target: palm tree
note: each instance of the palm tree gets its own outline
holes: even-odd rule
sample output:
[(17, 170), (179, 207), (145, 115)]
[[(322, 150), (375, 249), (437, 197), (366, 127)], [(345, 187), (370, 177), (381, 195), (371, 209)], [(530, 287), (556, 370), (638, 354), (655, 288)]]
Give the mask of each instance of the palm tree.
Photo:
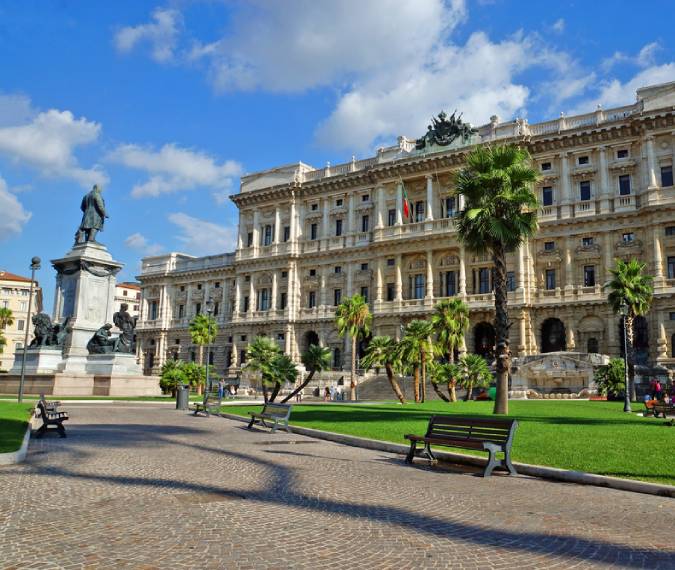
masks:
[[(415, 402), (419, 403), (424, 400), (426, 389), (426, 368), (427, 356), (432, 352), (432, 348), (430, 339), (432, 332), (432, 326), (431, 322), (417, 319), (410, 322), (405, 327), (403, 337), (400, 342), (400, 347), (402, 360), (413, 368), (413, 381), (415, 398)], [(421, 391), (420, 395), (420, 371), (422, 376)]]
[(14, 317), (11, 309), (4, 307), (0, 308), (0, 329), (5, 329), (10, 326), (14, 323)]
[(274, 359), (282, 354), (278, 343), (268, 337), (262, 336), (256, 336), (248, 346), (247, 351), (247, 359), (246, 368), (253, 371), (260, 372), (261, 376), (261, 383), (265, 402), (268, 402), (268, 387), (274, 386), (275, 382), (273, 378), (274, 374), (272, 367)]
[(0, 331), (0, 354), (4, 352), (4, 349), (7, 343), (7, 339), (4, 336), (1, 330)]
[(475, 354), (466, 354), (460, 360), (460, 365), (462, 372), (460, 382), (463, 387), (467, 390), (465, 401), (471, 400), (473, 387), (488, 387), (492, 379), (492, 375), (486, 361), (481, 355)]
[(185, 364), (182, 360), (172, 359), (168, 359), (163, 365), (161, 369), (160, 380), (160, 386), (164, 392), (168, 391), (175, 397), (178, 385), (184, 384), (187, 380), (187, 377), (185, 371)]
[(350, 391), (350, 400), (356, 400), (356, 356), (357, 338), (364, 337), (369, 333), (370, 326), (372, 319), (368, 306), (363, 296), (356, 294), (351, 297), (345, 298), (336, 309), (335, 316), (338, 332), (341, 337), (346, 335), (350, 336), (352, 341), (351, 360)]
[[(209, 345), (214, 342), (218, 332), (218, 326), (214, 316), (201, 313), (195, 316), (189, 325), (189, 331), (191, 336), (192, 342), (200, 347), (199, 356), (199, 364), (203, 366), (203, 349), (205, 345)], [(198, 393), (201, 393), (201, 384), (198, 387)]]
[(508, 379), (511, 363), (508, 334), (509, 326), (507, 307), (507, 286), (506, 251), (517, 249), (524, 240), (534, 235), (538, 227), (537, 218), (538, 201), (531, 188), (538, 176), (536, 170), (531, 166), (529, 153), (523, 148), (510, 146), (479, 147), (468, 154), (465, 167), (458, 173), (456, 180), (456, 190), (465, 196), (465, 208), (458, 214), (457, 225), (459, 239), (472, 251), (478, 254), (490, 253), (494, 264), (494, 281), (497, 385), (494, 413), (508, 414)]
[(327, 347), (322, 347), (318, 345), (311, 344), (308, 348), (302, 355), (301, 359), (306, 369), (309, 373), (303, 382), (287, 396), (282, 401), (283, 404), (295, 396), (309, 384), (316, 372), (320, 372), (331, 367), (331, 350)]
[(634, 339), (634, 322), (636, 317), (643, 316), (649, 311), (653, 296), (653, 278), (644, 273), (646, 263), (640, 263), (637, 259), (632, 259), (627, 262), (617, 259), (615, 268), (610, 270), (612, 278), (603, 288), (609, 291), (608, 300), (615, 313), (619, 313), (621, 305), (625, 302), (628, 308), (628, 312), (625, 323), (626, 327), (626, 338), (628, 350), (627, 356), (628, 364), (629, 385), (628, 387), (631, 400), (636, 400), (634, 376), (635, 375), (633, 343)]
[(449, 363), (454, 362), (454, 351), (463, 344), (464, 336), (469, 326), (469, 310), (467, 305), (460, 299), (441, 300), (436, 306), (434, 313), (431, 318), (432, 325), (437, 337), (439, 347), (444, 353)]
[(268, 381), (273, 382), (273, 390), (269, 398), (269, 402), (273, 402), (278, 394), (282, 386), (286, 383), (295, 383), (298, 373), (296, 365), (288, 355), (284, 354), (276, 354), (272, 359), (269, 365), (269, 372)]
[(462, 369), (459, 363), (451, 363), (446, 366), (446, 371), (448, 378), (448, 391), (451, 402), (457, 402), (456, 388), (461, 379), (462, 375)]
[(369, 368), (383, 366), (385, 370), (388, 380), (396, 396), (402, 404), (406, 403), (405, 398), (397, 381), (394, 376), (394, 369), (398, 366), (400, 358), (399, 354), (398, 343), (392, 338), (388, 336), (376, 336), (371, 339), (368, 345), (366, 352), (361, 362), (363, 367), (367, 369)]
[(447, 402), (451, 401), (448, 396), (445, 396), (440, 389), (439, 385), (448, 383), (450, 379), (448, 368), (454, 365), (447, 363), (440, 363), (433, 361), (429, 363), (429, 373), (432, 387), (438, 396), (443, 400)]

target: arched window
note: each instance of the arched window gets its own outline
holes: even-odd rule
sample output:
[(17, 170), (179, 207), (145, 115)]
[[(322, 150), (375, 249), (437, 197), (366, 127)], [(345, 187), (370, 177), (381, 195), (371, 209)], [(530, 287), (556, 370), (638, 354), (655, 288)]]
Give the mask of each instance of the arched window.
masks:
[(561, 320), (554, 318), (545, 319), (541, 329), (541, 351), (542, 353), (566, 351), (566, 332), (565, 327)]
[(341, 369), (342, 367), (342, 356), (341, 349), (337, 347), (335, 347), (333, 353), (333, 368), (337, 369)]
[(590, 353), (599, 353), (599, 344), (597, 339), (598, 338), (592, 337), (588, 339), (587, 344), (587, 352)]

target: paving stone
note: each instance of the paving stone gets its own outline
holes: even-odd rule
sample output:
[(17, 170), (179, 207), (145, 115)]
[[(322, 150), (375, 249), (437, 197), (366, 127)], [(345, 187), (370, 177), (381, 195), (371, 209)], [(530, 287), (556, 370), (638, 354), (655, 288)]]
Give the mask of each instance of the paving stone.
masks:
[(468, 467), (406, 466), (400, 457), (290, 434), (243, 430), (243, 424), (221, 418), (199, 418), (166, 408), (110, 406), (71, 406), (67, 440), (49, 437), (31, 442), (26, 463), (0, 468), (0, 568), (175, 568), (220, 567), (241, 569), (332, 568), (366, 569), (411, 568), (675, 568), (675, 502), (671, 499), (500, 474), (484, 480)]

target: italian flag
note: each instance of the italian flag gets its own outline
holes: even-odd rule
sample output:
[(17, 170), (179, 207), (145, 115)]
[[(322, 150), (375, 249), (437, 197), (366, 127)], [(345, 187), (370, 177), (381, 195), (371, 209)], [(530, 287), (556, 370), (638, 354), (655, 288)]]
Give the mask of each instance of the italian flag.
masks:
[(411, 218), (412, 213), (405, 185), (402, 184), (403, 200), (403, 214), (404, 218), (409, 219)]

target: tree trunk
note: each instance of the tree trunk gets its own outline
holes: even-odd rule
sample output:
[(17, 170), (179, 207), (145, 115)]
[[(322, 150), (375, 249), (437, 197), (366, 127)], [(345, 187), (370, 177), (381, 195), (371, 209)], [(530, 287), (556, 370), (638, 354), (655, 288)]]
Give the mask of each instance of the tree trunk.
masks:
[(628, 368), (628, 386), (626, 387), (631, 401), (636, 401), (635, 374), (634, 351), (633, 345), (634, 339), (634, 316), (631, 314), (626, 317), (626, 344)]
[(495, 306), (496, 368), (496, 396), (493, 414), (508, 414), (508, 382), (511, 365), (511, 359), (508, 336), (509, 330), (507, 307), (506, 270), (505, 253), (502, 243), (493, 244), (493, 261), (495, 266), (494, 283)]
[(281, 387), (281, 383), (277, 382), (276, 382), (273, 390), (271, 394), (269, 399), (269, 403), (271, 403), (275, 401), (275, 399), (279, 392)]
[(464, 401), (470, 401), (471, 399), (473, 387), (473, 382), (470, 382), (467, 387), (467, 391), (465, 396)]
[(415, 403), (420, 403), (420, 393), (419, 370), (419, 366), (415, 365), (413, 369), (413, 375), (414, 393)]
[(421, 356), (421, 377), (422, 375), (421, 382), (421, 402), (424, 403), (426, 399), (426, 355), (423, 350)]
[(308, 385), (311, 381), (315, 373), (315, 370), (312, 370), (305, 380), (299, 386), (283, 399), (282, 399), (281, 403), (285, 403), (295, 396)]
[(350, 400), (355, 402), (356, 398), (356, 335), (352, 339), (351, 367), (350, 380)]
[(405, 404), (406, 402), (403, 394), (398, 383), (394, 377), (393, 369), (390, 364), (385, 364), (385, 369), (387, 377), (394, 392), (399, 400), (401, 404)]
[(438, 386), (438, 384), (432, 381), (431, 385), (435, 392), (439, 397), (440, 398), (446, 402), (450, 403), (450, 399), (442, 393)]
[(269, 396), (267, 386), (264, 380), (264, 378), (261, 373), (261, 385), (263, 393), (264, 401), (266, 403), (268, 403), (268, 400)]
[(457, 402), (456, 387), (456, 381), (454, 380), (450, 380), (448, 384), (448, 390), (451, 402)]

